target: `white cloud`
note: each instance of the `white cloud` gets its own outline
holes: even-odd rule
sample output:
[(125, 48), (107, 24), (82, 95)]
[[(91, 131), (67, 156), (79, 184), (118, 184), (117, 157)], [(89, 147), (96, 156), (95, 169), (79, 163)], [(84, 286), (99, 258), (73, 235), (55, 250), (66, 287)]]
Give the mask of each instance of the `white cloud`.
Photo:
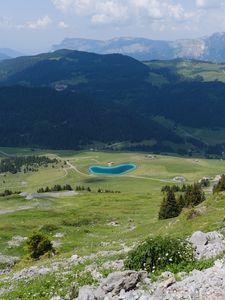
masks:
[(125, 21), (128, 19), (129, 11), (128, 13), (129, 7), (127, 4), (127, 0), (97, 0), (99, 1), (91, 0), (51, 0), (55, 7), (60, 10), (64, 13), (73, 13), (80, 16), (87, 16), (93, 24), (108, 24), (117, 22), (120, 23)]
[(199, 8), (204, 9), (213, 8), (217, 8), (221, 6), (224, 2), (225, 1), (219, 0), (196, 0), (196, 6)]
[(170, 17), (174, 18), (175, 20), (179, 20), (184, 21), (189, 19), (193, 17), (194, 17), (195, 14), (192, 12), (186, 12), (182, 5), (178, 4), (176, 5), (166, 4), (165, 7), (165, 14), (168, 13)]
[(151, 18), (155, 19), (159, 19), (163, 17), (163, 13), (161, 9), (161, 5), (159, 1), (155, 0), (133, 0), (132, 3), (132, 4), (135, 8), (139, 10), (139, 12), (144, 12)]
[(90, 0), (52, 0), (52, 2), (55, 6), (58, 9), (65, 13), (73, 11), (74, 12), (77, 14), (84, 14), (88, 13), (88, 10), (90, 13), (94, 6), (94, 3), (96, 3), (96, 1)]
[(84, 16), (88, 17), (90, 21), (94, 24), (126, 23), (130, 18), (131, 22), (138, 21), (144, 22), (142, 21), (153, 22), (156, 20), (162, 20), (174, 19), (179, 21), (188, 19), (192, 17), (194, 13), (186, 12), (181, 4), (175, 4), (170, 0), (100, 0), (51, 0), (55, 7), (60, 10), (64, 13), (73, 13)]
[(69, 25), (63, 21), (61, 21), (58, 23), (58, 27), (63, 29), (68, 28), (69, 28)]
[(115, 23), (113, 22), (119, 23), (124, 22), (129, 18), (128, 13), (128, 7), (127, 7), (123, 5), (118, 2), (112, 1), (108, 1), (104, 2), (99, 2), (96, 6), (96, 11), (97, 13), (92, 16), (91, 20), (93, 24), (100, 24)]
[(16, 28), (19, 29), (42, 29), (47, 27), (52, 23), (52, 19), (48, 16), (47, 15), (42, 18), (36, 19), (38, 20), (29, 21), (22, 25), (17, 25)]
[(0, 29), (8, 29), (13, 28), (13, 22), (11, 18), (5, 17), (0, 17)]
[(174, 4), (169, 1), (146, 0), (145, 0), (133, 0), (133, 6), (137, 8), (140, 12), (138, 13), (147, 14), (148, 18), (154, 20), (160, 19), (163, 20), (173, 19), (178, 20), (183, 20), (183, 21), (192, 17), (194, 13), (188, 12), (186, 12), (182, 5), (178, 3), (179, 4)]

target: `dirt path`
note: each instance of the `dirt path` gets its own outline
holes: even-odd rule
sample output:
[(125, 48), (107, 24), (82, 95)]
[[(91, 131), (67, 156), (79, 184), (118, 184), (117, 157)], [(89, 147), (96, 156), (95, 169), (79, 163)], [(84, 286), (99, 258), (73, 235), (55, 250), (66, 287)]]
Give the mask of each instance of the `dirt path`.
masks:
[[(63, 168), (63, 170), (65, 173), (64, 175), (56, 179), (47, 181), (46, 183), (51, 183), (59, 180), (65, 178), (68, 174), (68, 170), (72, 169), (77, 173), (83, 176), (88, 177), (92, 176), (91, 174), (87, 174), (82, 172), (73, 164), (69, 161), (67, 160), (66, 162), (69, 167), (70, 168)], [(127, 175), (121, 175), (124, 177), (134, 178), (139, 179), (143, 179), (148, 180), (161, 182), (168, 183), (174, 182), (172, 180), (160, 179), (148, 177), (143, 176)], [(94, 157), (96, 158), (91, 157), (84, 157), (77, 159), (74, 160), (77, 161), (80, 159), (89, 159), (94, 161), (97, 163), (99, 163), (98, 159), (97, 161), (98, 156)], [(3, 151), (0, 151), (2, 154), (8, 157), (12, 156)], [(19, 188), (22, 186), (15, 186), (13, 187), (6, 187), (9, 188)], [(56, 155), (57, 159), (61, 159), (60, 157)], [(5, 188), (0, 188), (0, 190), (3, 189)], [(32, 185), (35, 186), (39, 186), (37, 185)]]
[(70, 168), (74, 170), (79, 174), (83, 176), (87, 176), (85, 177), (89, 176), (87, 177), (92, 176), (87, 174), (86, 174), (78, 170), (75, 165), (72, 164), (68, 161), (67, 160), (67, 165), (71, 167)]
[(36, 205), (33, 205), (21, 206), (14, 209), (4, 209), (0, 210), (0, 215), (10, 214), (13, 213), (25, 210), (28, 210), (36, 207), (39, 205), (34, 204)]
[(127, 177), (139, 179), (144, 179), (154, 181), (156, 181), (168, 183), (172, 183), (174, 181), (170, 180), (160, 179), (148, 177), (141, 176), (129, 175), (125, 176), (127, 175), (123, 176), (126, 177)]
[[(128, 175), (123, 175), (121, 176), (126, 177), (140, 179), (144, 179), (148, 180), (161, 182), (168, 183), (174, 182), (171, 180), (160, 179), (147, 177), (142, 176)], [(74, 170), (79, 174), (83, 176), (89, 177), (94, 175), (89, 175), (82, 172), (78, 170), (76, 166), (72, 164), (68, 161), (67, 160), (67, 165), (72, 169)]]
[(8, 154), (5, 152), (0, 150), (0, 153), (7, 157), (11, 157), (13, 155)]

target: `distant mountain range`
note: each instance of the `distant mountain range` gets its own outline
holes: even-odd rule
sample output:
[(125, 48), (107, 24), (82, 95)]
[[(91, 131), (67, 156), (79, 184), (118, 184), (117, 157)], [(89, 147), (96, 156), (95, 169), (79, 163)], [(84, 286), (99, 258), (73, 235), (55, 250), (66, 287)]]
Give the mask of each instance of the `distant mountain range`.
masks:
[(75, 38), (66, 38), (60, 44), (52, 46), (52, 50), (66, 49), (84, 51), (105, 54), (118, 53), (130, 56), (141, 61), (146, 60), (168, 60), (180, 58), (184, 58), (201, 60), (214, 62), (217, 63), (225, 62), (225, 32), (220, 33), (216, 33), (210, 36), (196, 39), (182, 39), (174, 41), (165, 41), (153, 40), (142, 38), (118, 38), (104, 41), (98, 40)]
[(3, 60), (13, 58), (15, 58), (23, 55), (23, 54), (15, 50), (8, 48), (0, 48), (0, 61)]

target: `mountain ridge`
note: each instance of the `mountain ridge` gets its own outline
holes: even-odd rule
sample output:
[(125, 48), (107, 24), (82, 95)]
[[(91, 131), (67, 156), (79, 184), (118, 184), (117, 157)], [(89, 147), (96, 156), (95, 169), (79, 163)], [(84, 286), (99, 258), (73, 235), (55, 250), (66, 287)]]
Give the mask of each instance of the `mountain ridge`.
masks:
[(9, 48), (0, 48), (0, 61), (2, 60), (14, 58), (24, 55), (22, 53), (16, 50)]
[(145, 38), (129, 37), (114, 38), (109, 40), (100, 40), (76, 38), (65, 38), (60, 44), (52, 46), (52, 50), (57, 50), (63, 48), (73, 50), (93, 52), (103, 54), (118, 53), (131, 56), (132, 57), (139, 60), (169, 60), (179, 58), (185, 58), (202, 60), (207, 61), (211, 61), (216, 63), (225, 62), (225, 32), (219, 32), (211, 35), (194, 39), (179, 39), (174, 41), (164, 40), (154, 40)]

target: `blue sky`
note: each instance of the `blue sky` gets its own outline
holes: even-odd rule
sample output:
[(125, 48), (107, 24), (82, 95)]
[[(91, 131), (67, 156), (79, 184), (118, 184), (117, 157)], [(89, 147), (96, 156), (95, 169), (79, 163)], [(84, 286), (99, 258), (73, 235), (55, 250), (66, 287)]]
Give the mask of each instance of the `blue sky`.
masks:
[(154, 39), (161, 39), (172, 40), (180, 38), (193, 38), (208, 35), (214, 32), (225, 31), (225, 0), (111, 0), (11, 0), (3, 1), (0, 1), (0, 28), (1, 38), (0, 47), (10, 47), (28, 53), (32, 53), (42, 51), (48, 51), (52, 45), (58, 43), (66, 37), (76, 37), (100, 39), (108, 39), (121, 36), (133, 36), (144, 37)]

